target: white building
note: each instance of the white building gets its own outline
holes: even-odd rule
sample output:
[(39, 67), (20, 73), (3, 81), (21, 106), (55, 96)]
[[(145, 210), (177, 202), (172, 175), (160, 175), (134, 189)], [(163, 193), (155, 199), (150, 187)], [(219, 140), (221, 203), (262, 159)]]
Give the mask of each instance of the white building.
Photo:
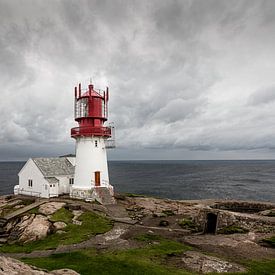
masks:
[(56, 197), (63, 194), (69, 194), (72, 186), (74, 182), (75, 158), (73, 157), (57, 157), (53, 158), (30, 158), (23, 167), (18, 174), (19, 178), (19, 185), (14, 186), (14, 193), (45, 198)]

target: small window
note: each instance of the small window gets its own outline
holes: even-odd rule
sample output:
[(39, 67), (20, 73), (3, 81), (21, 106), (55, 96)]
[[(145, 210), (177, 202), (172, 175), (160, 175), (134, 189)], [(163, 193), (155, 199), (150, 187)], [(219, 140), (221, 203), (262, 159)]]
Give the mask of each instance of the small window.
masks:
[(50, 184), (50, 187), (52, 187), (52, 184)]
[(33, 181), (34, 180), (30, 179), (28, 181), (28, 186), (31, 187), (33, 186)]
[(47, 190), (47, 185), (45, 185), (45, 190)]
[(72, 185), (74, 184), (74, 178), (70, 178), (69, 180), (69, 184)]
[(99, 141), (95, 140), (95, 147), (98, 147), (98, 142)]

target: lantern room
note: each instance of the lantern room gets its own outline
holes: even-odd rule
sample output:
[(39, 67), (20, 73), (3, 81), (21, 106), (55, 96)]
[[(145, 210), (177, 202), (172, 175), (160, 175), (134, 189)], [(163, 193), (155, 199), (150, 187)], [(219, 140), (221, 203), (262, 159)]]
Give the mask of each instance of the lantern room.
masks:
[(88, 89), (83, 91), (82, 93), (81, 84), (79, 84), (77, 89), (75, 86), (75, 121), (78, 121), (79, 127), (71, 128), (71, 137), (76, 138), (82, 136), (100, 136), (108, 138), (111, 137), (111, 128), (102, 126), (106, 120), (107, 122), (108, 112), (108, 100), (109, 94), (108, 87), (103, 91), (95, 88), (92, 84), (88, 85)]

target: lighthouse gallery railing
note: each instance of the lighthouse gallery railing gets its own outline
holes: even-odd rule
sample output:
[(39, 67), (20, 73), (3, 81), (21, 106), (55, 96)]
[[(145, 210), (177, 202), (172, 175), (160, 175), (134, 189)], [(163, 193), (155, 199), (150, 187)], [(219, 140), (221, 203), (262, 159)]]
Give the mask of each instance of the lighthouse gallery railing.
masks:
[(80, 127), (76, 127), (71, 129), (71, 137), (88, 136), (98, 136), (111, 137), (111, 128), (109, 127), (98, 127), (86, 126), (82, 126)]

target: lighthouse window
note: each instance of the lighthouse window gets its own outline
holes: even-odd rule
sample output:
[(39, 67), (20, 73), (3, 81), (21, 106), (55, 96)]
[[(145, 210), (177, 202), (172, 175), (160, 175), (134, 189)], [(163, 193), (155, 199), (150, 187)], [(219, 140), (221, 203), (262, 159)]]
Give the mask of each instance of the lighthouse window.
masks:
[(98, 141), (96, 139), (95, 143), (95, 147), (98, 147)]
[(69, 184), (72, 185), (74, 184), (74, 178), (70, 178), (69, 180)]
[(28, 186), (31, 187), (33, 186), (33, 181), (34, 180), (30, 179), (28, 181)]

